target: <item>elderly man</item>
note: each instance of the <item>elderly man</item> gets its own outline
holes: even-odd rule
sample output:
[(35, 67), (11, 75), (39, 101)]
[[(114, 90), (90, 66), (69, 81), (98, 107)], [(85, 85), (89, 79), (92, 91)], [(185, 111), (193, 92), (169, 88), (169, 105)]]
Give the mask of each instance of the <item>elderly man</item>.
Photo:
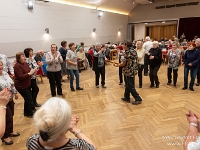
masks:
[(153, 45), (149, 36), (148, 35), (145, 39), (145, 43), (143, 45), (144, 50), (145, 48), (145, 52), (144, 65), (144, 75), (147, 76), (148, 75), (148, 71), (149, 57), (148, 55), (149, 51), (153, 46)]
[(150, 75), (150, 81), (151, 83), (150, 88), (154, 87), (154, 81), (156, 85), (156, 88), (159, 88), (159, 84), (160, 84), (157, 73), (160, 67), (162, 60), (162, 52), (160, 48), (159, 47), (159, 43), (156, 41), (154, 41), (153, 44), (153, 48), (150, 49), (148, 54), (150, 65), (150, 72), (149, 77)]
[[(200, 84), (200, 62), (199, 62), (197, 76), (197, 82), (196, 86), (199, 86)], [(196, 50), (197, 48), (200, 52), (200, 38), (196, 39), (195, 43), (196, 45)]]
[(107, 44), (105, 44), (105, 52), (106, 58), (110, 60), (110, 49), (109, 49)]
[(125, 88), (124, 97), (122, 98), (121, 99), (126, 102), (130, 102), (130, 93), (131, 93), (135, 100), (135, 101), (132, 102), (133, 105), (136, 105), (141, 104), (142, 100), (142, 99), (138, 93), (137, 92), (134, 85), (134, 80), (135, 76), (137, 73), (137, 57), (138, 59), (137, 53), (132, 47), (132, 43), (130, 42), (125, 42), (124, 49), (125, 51), (123, 55), (124, 57), (121, 58), (121, 63), (118, 64), (114, 64), (115, 67), (123, 67), (123, 73), (125, 77)]
[(137, 41), (136, 45), (136, 49), (138, 57), (138, 70), (139, 84), (139, 88), (142, 88), (142, 72), (144, 68), (144, 64), (145, 50), (142, 46), (143, 45), (142, 41)]
[(3, 71), (7, 72), (8, 73), (12, 76), (14, 76), (14, 70), (12, 66), (12, 65), (8, 59), (6, 55), (2, 54), (0, 54), (0, 60), (2, 61), (3, 65)]
[(101, 74), (101, 82), (102, 88), (106, 88), (105, 83), (105, 61), (107, 61), (107, 59), (105, 53), (106, 48), (104, 46), (102, 49), (102, 45), (99, 43), (97, 43), (93, 53), (94, 57), (94, 60), (93, 69), (95, 72), (95, 82), (96, 88), (99, 88), (99, 79)]

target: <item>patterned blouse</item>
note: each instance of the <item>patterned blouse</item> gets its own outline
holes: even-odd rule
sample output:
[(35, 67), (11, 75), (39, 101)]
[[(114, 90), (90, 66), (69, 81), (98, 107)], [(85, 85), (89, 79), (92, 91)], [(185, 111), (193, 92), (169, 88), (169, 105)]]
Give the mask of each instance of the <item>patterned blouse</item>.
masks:
[(58, 148), (55, 148), (55, 149), (51, 147), (44, 147), (39, 143), (39, 139), (40, 135), (38, 134), (34, 134), (33, 136), (28, 139), (26, 145), (28, 149), (29, 150), (95, 150), (94, 146), (91, 145), (84, 140), (82, 139), (69, 139), (69, 141), (64, 145)]
[(17, 91), (14, 86), (14, 81), (12, 80), (7, 72), (3, 71), (1, 76), (0, 77), (0, 91), (1, 91), (6, 88), (8, 88), (12, 93), (9, 101), (12, 101), (13, 99), (13, 95), (17, 93)]
[(181, 52), (179, 49), (175, 52), (177, 52), (177, 56), (173, 51), (173, 50), (168, 52), (167, 57), (168, 55), (168, 67), (174, 69), (178, 69), (179, 65), (180, 58)]
[(121, 62), (127, 61), (126, 62), (126, 63), (122, 70), (124, 75), (126, 76), (133, 77), (137, 74), (138, 69), (137, 58), (138, 60), (137, 52), (133, 49), (128, 49), (130, 50), (126, 50), (125, 52), (121, 57)]
[[(36, 59), (31, 58), (33, 59), (27, 58), (26, 59), (27, 64), (28, 62), (29, 68), (33, 69), (37, 68), (38, 71), (39, 68), (35, 60)], [(36, 79), (36, 73), (34, 73), (31, 77), (31, 79)]]

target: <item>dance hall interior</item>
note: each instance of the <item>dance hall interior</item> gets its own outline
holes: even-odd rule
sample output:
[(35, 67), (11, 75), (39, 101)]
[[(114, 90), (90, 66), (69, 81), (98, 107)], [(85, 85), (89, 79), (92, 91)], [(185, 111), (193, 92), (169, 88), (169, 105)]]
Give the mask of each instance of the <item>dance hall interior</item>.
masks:
[(0, 150), (66, 150), (70, 149), (77, 150), (135, 150), (200, 150), (200, 103), (200, 55), (200, 7), (199, 0), (1, 0), (0, 11), (0, 138)]

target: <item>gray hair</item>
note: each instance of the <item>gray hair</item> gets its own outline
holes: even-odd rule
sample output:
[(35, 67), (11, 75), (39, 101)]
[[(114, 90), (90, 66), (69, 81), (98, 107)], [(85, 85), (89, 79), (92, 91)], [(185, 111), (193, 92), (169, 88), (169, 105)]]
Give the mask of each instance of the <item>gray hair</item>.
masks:
[(102, 43), (98, 42), (97, 41), (96, 46), (101, 45), (101, 44)]
[(68, 131), (71, 120), (71, 108), (69, 104), (68, 104), (66, 100), (56, 97), (52, 97), (54, 98), (50, 98), (45, 104), (43, 104), (41, 108), (37, 110), (34, 116), (34, 120), (35, 124), (39, 131), (46, 132), (48, 136), (48, 140), (46, 141), (53, 141), (59, 137), (62, 133), (66, 133)]
[(200, 38), (197, 38), (196, 41), (200, 41)]
[(145, 39), (148, 41), (150, 41), (151, 40), (149, 36), (148, 35)]
[(153, 41), (153, 44), (159, 44), (159, 42), (157, 41)]

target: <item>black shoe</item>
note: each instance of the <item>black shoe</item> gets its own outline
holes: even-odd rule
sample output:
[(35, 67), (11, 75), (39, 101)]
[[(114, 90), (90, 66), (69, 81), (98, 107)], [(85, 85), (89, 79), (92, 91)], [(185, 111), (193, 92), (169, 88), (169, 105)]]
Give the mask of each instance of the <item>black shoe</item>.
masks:
[(20, 136), (20, 133), (12, 134), (10, 132), (9, 137), (15, 137)]
[(3, 142), (7, 145), (12, 145), (14, 143), (11, 139), (9, 142), (6, 142), (3, 138), (2, 141)]
[(194, 89), (192, 87), (188, 88), (192, 91), (194, 91)]
[(83, 90), (83, 88), (79, 87), (77, 88), (75, 89), (77, 90)]
[(124, 98), (122, 98), (120, 99), (126, 102), (130, 102), (131, 101)]
[(71, 88), (71, 91), (75, 91), (75, 89), (73, 88)]
[(161, 83), (156, 84), (156, 88), (159, 88), (159, 84), (160, 84)]
[(155, 85), (150, 85), (150, 88), (153, 88), (154, 86)]
[(148, 76), (148, 73), (145, 73), (144, 76)]
[(122, 83), (124, 82), (120, 83), (118, 84), (120, 85), (124, 84)]
[(170, 85), (172, 83), (168, 82), (167, 85)]
[(183, 87), (182, 90), (186, 90), (187, 88), (188, 87)]
[(199, 86), (199, 83), (197, 83), (196, 86)]
[(139, 86), (139, 88), (142, 88), (142, 86)]
[(35, 107), (40, 107), (41, 105), (37, 103), (35, 103)]
[(56, 95), (52, 95), (52, 97), (56, 97)]
[(133, 101), (132, 103), (133, 105), (137, 105), (142, 103), (142, 101)]
[(28, 118), (33, 118), (33, 115), (23, 115)]
[(176, 84), (174, 84), (174, 87), (176, 87)]
[(104, 85), (102, 85), (102, 88), (108, 88)]
[(79, 70), (79, 73), (81, 73), (81, 70)]

